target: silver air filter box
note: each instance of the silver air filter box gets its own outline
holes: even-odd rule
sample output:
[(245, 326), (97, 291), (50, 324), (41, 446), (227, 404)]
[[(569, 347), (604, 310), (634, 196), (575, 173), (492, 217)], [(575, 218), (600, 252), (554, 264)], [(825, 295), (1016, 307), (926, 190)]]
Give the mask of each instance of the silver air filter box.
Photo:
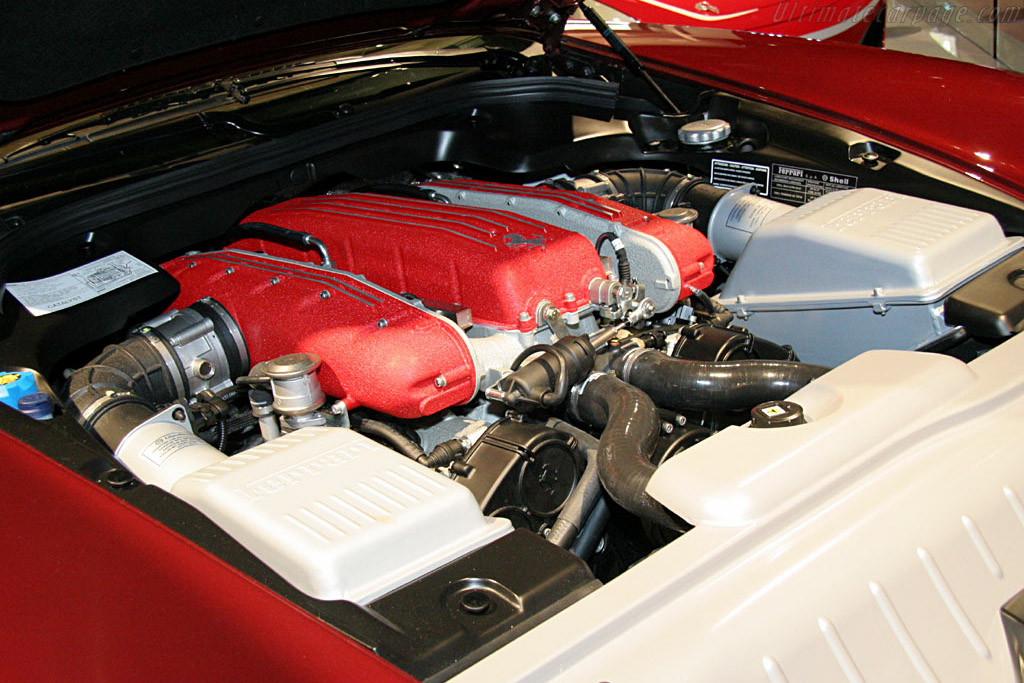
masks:
[(1022, 238), (1006, 238), (995, 218), (986, 213), (870, 188), (830, 193), (769, 220), (752, 233), (717, 299), (740, 318), (737, 322), (759, 336), (792, 344), (802, 360), (834, 366), (868, 349), (918, 349), (952, 332), (942, 317), (944, 301), (950, 293), (1022, 247)]

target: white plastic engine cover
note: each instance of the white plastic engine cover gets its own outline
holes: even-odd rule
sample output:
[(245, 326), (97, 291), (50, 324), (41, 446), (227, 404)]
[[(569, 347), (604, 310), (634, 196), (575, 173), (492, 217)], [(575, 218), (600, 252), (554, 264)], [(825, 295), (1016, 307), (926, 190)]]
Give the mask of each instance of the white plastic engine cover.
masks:
[(718, 298), (752, 333), (792, 345), (802, 360), (835, 365), (871, 348), (916, 349), (951, 331), (943, 319), (942, 302), (952, 291), (1020, 248), (1022, 238), (1007, 238), (991, 214), (871, 188), (829, 193), (761, 225), (749, 238)]
[(318, 599), (368, 602), (511, 531), (508, 520), (484, 517), (469, 490), (353, 431), (340, 428), (305, 428), (210, 465), (178, 480), (169, 491), (194, 506), (300, 590)]
[(454, 681), (642, 681), (824, 683), (934, 681), (1011, 683), (1016, 665), (1000, 620), (999, 608), (1024, 587), (1024, 448), (1019, 435), (1024, 419), (1024, 338), (1021, 334), (968, 364), (936, 354), (892, 351), (867, 352), (790, 396), (805, 408), (808, 424), (776, 429), (727, 428), (664, 463), (647, 490), (673, 510), (698, 522), (695, 528), (643, 560), (601, 588), (460, 674)]

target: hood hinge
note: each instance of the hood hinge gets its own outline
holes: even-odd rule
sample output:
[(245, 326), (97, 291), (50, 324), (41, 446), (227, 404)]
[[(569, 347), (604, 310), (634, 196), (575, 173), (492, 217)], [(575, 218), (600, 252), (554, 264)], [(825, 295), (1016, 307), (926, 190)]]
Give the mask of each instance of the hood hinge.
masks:
[(549, 56), (558, 52), (567, 19), (576, 11), (576, 0), (529, 0), (525, 5), (526, 18), (529, 25), (541, 34), (545, 52)]

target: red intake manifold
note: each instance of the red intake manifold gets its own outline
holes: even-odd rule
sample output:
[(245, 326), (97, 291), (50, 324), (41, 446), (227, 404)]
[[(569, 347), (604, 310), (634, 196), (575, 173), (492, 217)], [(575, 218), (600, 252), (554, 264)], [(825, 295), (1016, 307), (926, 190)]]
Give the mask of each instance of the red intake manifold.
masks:
[(469, 400), (477, 391), (478, 373), (472, 351), (464, 334), (450, 321), (416, 307), (392, 293), (344, 273), (252, 253), (228, 250), (173, 259), (162, 266), (181, 283), (181, 292), (172, 307), (183, 308), (205, 296), (212, 296), (230, 313), (243, 332), (253, 363), (300, 351), (313, 352), (321, 356), (320, 382), (327, 395), (343, 398), (349, 409), (363, 406), (406, 419), (428, 415)]

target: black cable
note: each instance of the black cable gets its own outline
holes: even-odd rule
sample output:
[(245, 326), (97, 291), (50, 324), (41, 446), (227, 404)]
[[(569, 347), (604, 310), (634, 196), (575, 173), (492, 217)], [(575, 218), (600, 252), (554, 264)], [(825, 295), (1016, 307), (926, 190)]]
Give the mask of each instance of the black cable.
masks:
[(617, 266), (619, 277), (619, 281), (624, 284), (629, 284), (632, 282), (631, 271), (631, 267), (626, 249), (624, 244), (618, 236), (611, 232), (607, 232), (600, 235), (595, 242), (595, 247), (599, 255), (602, 247), (607, 242), (611, 242), (617, 261)]
[(353, 420), (353, 429), (358, 432), (371, 437), (376, 437), (384, 442), (394, 450), (408, 458), (415, 461), (427, 457), (422, 448), (391, 425), (381, 421), (369, 419)]
[(222, 419), (218, 424), (218, 435), (216, 448), (223, 453), (226, 446), (227, 436), (226, 420)]

